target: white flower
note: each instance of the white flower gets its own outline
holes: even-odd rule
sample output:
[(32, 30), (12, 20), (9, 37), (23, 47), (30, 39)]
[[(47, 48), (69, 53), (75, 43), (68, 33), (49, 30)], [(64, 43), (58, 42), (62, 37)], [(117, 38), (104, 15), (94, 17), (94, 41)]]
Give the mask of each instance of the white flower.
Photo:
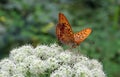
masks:
[(15, 66), (14, 62), (8, 59), (3, 59), (0, 63), (0, 70), (9, 72), (13, 71), (13, 69)]
[(71, 72), (73, 72), (71, 67), (68, 65), (63, 65), (59, 68), (57, 68), (59, 69), (54, 71), (56, 72), (54, 72), (49, 76), (52, 77), (72, 77), (73, 75), (73, 73)]
[(28, 70), (28, 69), (25, 63), (17, 63), (15, 67), (12, 69), (15, 71), (12, 72), (15, 77), (17, 77), (19, 74), (19, 77), (21, 76), (21, 77), (26, 75), (26, 74)]
[(48, 56), (50, 48), (50, 47), (43, 45), (39, 45), (41, 46), (38, 46), (34, 49), (35, 53), (34, 52), (35, 55), (43, 60), (45, 60), (50, 56)]
[(70, 63), (71, 61), (72, 56), (71, 58), (71, 52), (64, 51), (66, 52), (61, 52), (61, 53), (55, 56), (55, 58), (61, 62), (66, 63)]
[(48, 51), (49, 55), (48, 53), (49, 56), (49, 57), (53, 57), (57, 55), (58, 54), (60, 54), (63, 50), (61, 47), (56, 44), (52, 44), (50, 47), (49, 53)]
[(100, 69), (94, 68), (96, 69), (91, 70), (92, 76), (95, 77), (106, 77), (103, 71)]
[(26, 55), (32, 54), (33, 50), (33, 47), (30, 45), (24, 45), (24, 46), (14, 49), (10, 52), (10, 56), (13, 55), (15, 55), (19, 53), (23, 53), (28, 54)]
[(58, 60), (55, 58), (51, 57), (47, 60), (46, 60), (48, 67), (48, 69), (53, 70), (59, 67), (60, 66), (59, 62), (60, 64), (59, 60)]
[(57, 77), (105, 77), (105, 74), (104, 74), (102, 65), (97, 60), (93, 59), (92, 60), (84, 56), (77, 54), (73, 53), (75, 52), (71, 52), (68, 50), (64, 50), (59, 46), (57, 44), (53, 44), (49, 46), (45, 45), (42, 45), (38, 46), (35, 48), (29, 45), (23, 46), (19, 48), (17, 48), (11, 51), (9, 57), (0, 61), (0, 77), (40, 77), (44, 76)]
[(10, 75), (8, 71), (5, 71), (1, 70), (0, 73), (0, 77), (10, 77)]
[(93, 77), (91, 72), (86, 66), (86, 65), (81, 64), (81, 62), (80, 62), (78, 63), (77, 63), (73, 66), (74, 72), (75, 77)]
[[(54, 43), (55, 44), (51, 44), (51, 46), (50, 46), (53, 51), (61, 52), (63, 51), (63, 48)], [(55, 50), (53, 50), (53, 49), (54, 49)]]
[(35, 51), (35, 55), (43, 60), (45, 60), (49, 58), (49, 57), (53, 57), (61, 52), (62, 48), (58, 46), (55, 44), (51, 45), (50, 47), (45, 45), (41, 45), (36, 47), (34, 51)]
[(27, 46), (28, 45), (24, 46), (23, 46), (17, 49), (15, 49), (10, 52), (10, 59), (13, 61), (18, 62), (22, 62), (24, 59), (25, 58), (33, 53), (33, 47), (29, 45)]
[(33, 74), (39, 74), (44, 72), (45, 70), (46, 72), (47, 67), (47, 63), (44, 61), (43, 61), (35, 56), (36, 55), (32, 55), (27, 57), (26, 57), (23, 62), (25, 63), (29, 70), (28, 71)]
[(102, 70), (103, 67), (102, 67), (101, 63), (94, 59), (93, 59), (89, 61), (90, 63), (89, 67), (88, 65), (89, 69), (91, 69), (91, 70), (96, 68)]
[(23, 64), (24, 62), (27, 67), (32, 63), (33, 63), (34, 60), (38, 59), (35, 55), (32, 55), (25, 57), (23, 61)]
[[(23, 76), (26, 75), (27, 68), (26, 67), (25, 64), (21, 63), (20, 64), (18, 63), (18, 64), (15, 64), (14, 62), (8, 59), (4, 59), (0, 62), (0, 68), (1, 68), (1, 71), (0, 72), (1, 75), (4, 75), (4, 74), (7, 75), (8, 77), (12, 77), (14, 75), (15, 77), (18, 77), (18, 76), (15, 76), (16, 75), (20, 74), (23, 75)], [(6, 76), (2, 76), (2, 77), (6, 77)], [(19, 75), (20, 76), (20, 75)], [(0, 77), (1, 77), (1, 76)], [(22, 76), (21, 77), (22, 77)]]
[(11, 76), (9, 77), (26, 77), (22, 74), (15, 74)]
[(44, 63), (45, 62), (39, 59), (35, 59), (37, 60), (33, 60), (33, 61), (29, 66), (29, 72), (33, 74), (40, 74), (45, 72), (47, 68), (46, 66), (48, 66)]
[(87, 66), (89, 63), (89, 59), (86, 57), (82, 55), (80, 56), (81, 55), (77, 55), (76, 58), (76, 62), (81, 62), (82, 64)]

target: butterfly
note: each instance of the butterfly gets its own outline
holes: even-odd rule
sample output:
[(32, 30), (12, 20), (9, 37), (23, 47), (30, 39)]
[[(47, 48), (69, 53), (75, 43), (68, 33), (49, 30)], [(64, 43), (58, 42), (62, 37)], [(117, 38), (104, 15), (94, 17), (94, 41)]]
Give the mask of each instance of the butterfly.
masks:
[(77, 46), (87, 38), (90, 34), (92, 30), (91, 28), (86, 28), (76, 33), (74, 33), (67, 19), (64, 14), (60, 13), (59, 14), (59, 21), (56, 27), (56, 34), (58, 41), (60, 41), (62, 43), (74, 48)]

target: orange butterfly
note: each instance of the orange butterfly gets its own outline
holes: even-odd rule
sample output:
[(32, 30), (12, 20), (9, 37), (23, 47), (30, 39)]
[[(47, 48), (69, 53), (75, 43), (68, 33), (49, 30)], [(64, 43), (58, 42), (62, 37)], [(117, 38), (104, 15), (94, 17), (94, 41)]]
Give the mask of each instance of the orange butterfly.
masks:
[(86, 28), (79, 32), (75, 33), (73, 33), (72, 29), (67, 19), (64, 15), (65, 14), (59, 13), (59, 22), (56, 27), (56, 35), (58, 39), (58, 41), (59, 41), (64, 44), (68, 45), (72, 47), (76, 47), (77, 46), (84, 40), (88, 37), (92, 30), (90, 28)]

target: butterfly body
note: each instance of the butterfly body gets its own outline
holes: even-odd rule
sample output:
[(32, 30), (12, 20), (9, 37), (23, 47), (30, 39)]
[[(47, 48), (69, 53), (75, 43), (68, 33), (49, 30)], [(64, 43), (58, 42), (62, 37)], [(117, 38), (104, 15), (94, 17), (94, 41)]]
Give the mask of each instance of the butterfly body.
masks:
[(73, 33), (72, 29), (67, 19), (64, 15), (65, 14), (59, 13), (59, 22), (56, 27), (56, 35), (58, 39), (58, 41), (59, 41), (64, 44), (68, 45), (72, 47), (76, 47), (77, 46), (85, 39), (86, 39), (91, 32), (91, 29), (90, 28), (86, 28), (79, 32), (75, 33)]

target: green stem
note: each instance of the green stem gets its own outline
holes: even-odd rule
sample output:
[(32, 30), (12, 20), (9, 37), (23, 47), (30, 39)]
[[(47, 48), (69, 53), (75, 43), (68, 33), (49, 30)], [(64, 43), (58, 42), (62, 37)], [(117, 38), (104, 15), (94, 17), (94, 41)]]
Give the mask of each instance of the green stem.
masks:
[(115, 8), (114, 18), (113, 23), (113, 29), (116, 29), (114, 30), (118, 29), (119, 25), (118, 27), (119, 23), (119, 15), (120, 9), (120, 5), (117, 4)]

